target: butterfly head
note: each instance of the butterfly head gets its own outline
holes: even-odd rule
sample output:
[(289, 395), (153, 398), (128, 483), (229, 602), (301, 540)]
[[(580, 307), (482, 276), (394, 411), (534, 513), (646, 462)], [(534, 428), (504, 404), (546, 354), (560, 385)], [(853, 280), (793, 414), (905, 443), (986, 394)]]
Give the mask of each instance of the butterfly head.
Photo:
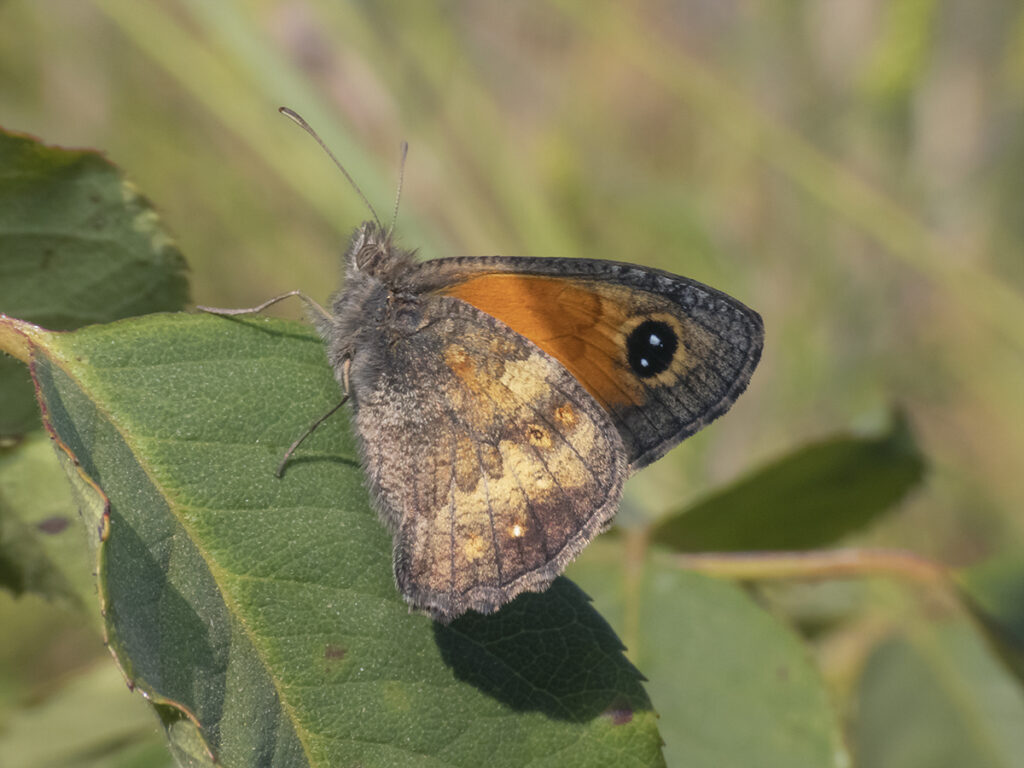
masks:
[(346, 283), (361, 276), (375, 278), (390, 287), (394, 287), (402, 275), (406, 272), (415, 260), (415, 252), (397, 248), (394, 244), (392, 234), (375, 221), (366, 221), (355, 231), (345, 259)]

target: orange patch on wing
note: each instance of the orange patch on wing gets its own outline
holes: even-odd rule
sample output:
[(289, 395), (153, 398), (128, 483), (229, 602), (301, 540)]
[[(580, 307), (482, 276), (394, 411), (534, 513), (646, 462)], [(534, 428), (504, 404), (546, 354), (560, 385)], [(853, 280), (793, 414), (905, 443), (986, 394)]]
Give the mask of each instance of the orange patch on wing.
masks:
[(630, 403), (642, 404), (644, 395), (624, 369), (623, 329), (628, 312), (614, 288), (585, 281), (546, 276), (507, 274), (484, 274), (448, 287), (443, 292), (468, 303), (502, 322), (559, 361), (606, 409)]

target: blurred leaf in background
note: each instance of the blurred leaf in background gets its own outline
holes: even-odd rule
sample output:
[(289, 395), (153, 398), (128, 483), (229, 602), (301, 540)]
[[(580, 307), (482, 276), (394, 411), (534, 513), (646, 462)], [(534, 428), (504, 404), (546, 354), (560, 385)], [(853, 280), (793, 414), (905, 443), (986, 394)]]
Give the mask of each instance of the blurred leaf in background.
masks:
[[(339, 252), (349, 231), (368, 215), (310, 140), (274, 112), (283, 103), (302, 112), (346, 165), (378, 210), (388, 211), (397, 179), (399, 141), (411, 146), (397, 232), (429, 257), (460, 254), (583, 256), (636, 261), (687, 275), (728, 291), (762, 313), (767, 331), (765, 354), (751, 387), (729, 414), (629, 482), (620, 522), (641, 533), (681, 510), (730, 492), (727, 483), (841, 432), (883, 436), (891, 404), (900, 403), (926, 466), (923, 484), (895, 505), (843, 528), (843, 544), (903, 547), (954, 565), (1020, 561), (1024, 552), (1024, 10), (1011, 0), (981, 6), (935, 0), (710, 4), (250, 1), (11, 0), (0, 7), (0, 122), (51, 144), (100, 148), (153, 200), (189, 261), (196, 300), (237, 307), (298, 287), (323, 301), (336, 284)], [(1017, 682), (964, 625), (960, 609), (928, 591), (869, 581), (857, 590), (823, 586), (754, 591), (777, 624), (765, 623), (763, 652), (796, 654), (782, 638), (787, 623), (828, 616), (806, 640), (823, 678), (791, 664), (810, 700), (833, 700), (853, 750), (878, 765), (926, 766), (935, 754), (902, 748), (892, 731), (921, 729), (970, 765), (1004, 754), (1004, 731), (992, 729), (980, 741), (961, 737), (975, 714), (1020, 695)], [(700, 620), (700, 582), (672, 572), (629, 534), (586, 550), (572, 572), (650, 678), (670, 763), (699, 756), (687, 681), (655, 674), (658, 650), (645, 649), (642, 630), (652, 594), (645, 585), (666, 584), (653, 615), (672, 627), (658, 636), (683, 636)], [(0, 735), (25, 702), (47, 697), (59, 679), (88, 666), (90, 636), (33, 597), (15, 601), (0, 594)], [(971, 692), (970, 708), (932, 696), (935, 716), (913, 719), (895, 702), (910, 702), (922, 681), (944, 680)], [(826, 712), (812, 722), (803, 745), (832, 746), (838, 726)], [(995, 611), (1000, 595), (1020, 594), (1020, 574), (1010, 571), (979, 605)], [(687, 583), (670, 621), (657, 611)], [(621, 563), (616, 580), (602, 573), (601, 563)], [(784, 695), (766, 682), (750, 694)]]
[(848, 533), (859, 531), (892, 509), (922, 480), (924, 464), (902, 415), (896, 413), (892, 424), (883, 435), (868, 437), (843, 436), (808, 445), (738, 481), (680, 513), (665, 516), (650, 532), (650, 541), (683, 552), (718, 552), (773, 549), (792, 550), (832, 545)]
[[(56, 330), (69, 330), (86, 325), (154, 311), (181, 309), (188, 299), (184, 260), (158, 223), (152, 207), (107, 159), (95, 152), (66, 150), (42, 146), (29, 137), (2, 133), (0, 137), (0, 285), (0, 308), (5, 313)], [(0, 389), (4, 396), (4, 407), (0, 414), (0, 437), (15, 437), (38, 425), (38, 411), (25, 367), (6, 356), (0, 358)]]

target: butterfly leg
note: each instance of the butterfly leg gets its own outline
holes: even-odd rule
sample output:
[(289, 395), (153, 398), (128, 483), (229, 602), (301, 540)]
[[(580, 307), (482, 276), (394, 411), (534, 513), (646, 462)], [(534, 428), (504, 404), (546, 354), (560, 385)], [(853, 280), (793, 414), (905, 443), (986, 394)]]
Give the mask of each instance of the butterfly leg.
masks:
[(320, 417), (307, 428), (302, 435), (293, 442), (284, 455), (275, 473), (278, 478), (282, 477), (286, 464), (299, 446), (317, 428), (332, 415), (348, 400), (350, 395), (349, 378), (349, 372), (351, 364), (351, 358), (346, 358), (343, 362), (343, 381), (344, 395), (341, 401)]
[(346, 400), (350, 393), (350, 379), (351, 357), (345, 357), (342, 364), (342, 381)]
[(207, 313), (225, 316), (232, 316), (258, 313), (271, 306), (283, 300), (294, 296), (300, 298), (307, 307), (321, 317), (330, 322), (334, 319), (327, 310), (317, 302), (300, 290), (293, 290), (270, 299), (254, 307), (233, 309), (212, 307), (199, 305), (195, 308)]
[(278, 478), (282, 477), (286, 465), (300, 444), (308, 437), (324, 422), (337, 411), (349, 399), (349, 395), (346, 393), (339, 403), (334, 406), (310, 425), (290, 446), (283, 457), (276, 470), (275, 474)]

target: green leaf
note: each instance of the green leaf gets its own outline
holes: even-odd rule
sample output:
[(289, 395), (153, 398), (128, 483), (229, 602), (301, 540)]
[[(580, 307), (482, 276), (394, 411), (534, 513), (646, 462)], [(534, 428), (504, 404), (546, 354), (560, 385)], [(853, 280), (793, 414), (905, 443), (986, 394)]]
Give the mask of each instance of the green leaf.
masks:
[(129, 679), (157, 705), (178, 753), (200, 764), (204, 757), (188, 721), (197, 722), (203, 746), (227, 766), (382, 765), (661, 765), (660, 741), (649, 701), (616, 636), (575, 586), (561, 578), (543, 595), (525, 595), (489, 618), (469, 614), (445, 628), (409, 611), (393, 585), (390, 538), (368, 505), (354, 444), (342, 416), (329, 421), (307, 441), (280, 480), (272, 473), (288, 443), (340, 397), (319, 340), (305, 326), (261, 319), (237, 320), (207, 316), (153, 315), (60, 335), (28, 330), (32, 367), (51, 431), (78, 466), (71, 468), (85, 505), (88, 532), (99, 548), (99, 584), (109, 643)]
[(1015, 674), (1020, 682), (1024, 684), (1024, 561), (1018, 553), (989, 560), (959, 573), (956, 578), (962, 601), (1010, 671)]
[(31, 591), (47, 596), (69, 599), (80, 609), (94, 606), (95, 590), (92, 578), (93, 564), (86, 548), (75, 500), (59, 463), (55, 459), (51, 441), (43, 434), (30, 434), (19, 444), (0, 451), (0, 584), (16, 594)]
[(5, 720), (0, 736), (0, 752), (7, 768), (53, 768), (171, 768), (171, 761), (160, 735), (158, 722), (144, 702), (129, 693), (123, 678), (112, 664), (104, 663), (86, 670), (33, 706), (18, 710)]
[(876, 437), (838, 437), (804, 447), (716, 493), (687, 510), (663, 520), (652, 529), (650, 541), (684, 552), (806, 549), (830, 544), (851, 532), (864, 527), (898, 503), (923, 478), (925, 466), (904, 418), (897, 414), (889, 431)]
[(632, 562), (621, 540), (597, 540), (569, 571), (626, 639), (630, 657), (649, 677), (647, 688), (658, 711), (667, 764), (690, 767), (753, 766), (760, 768), (819, 768), (848, 766), (849, 758), (822, 679), (795, 633), (733, 584), (675, 568), (655, 551), (639, 562)]
[(867, 662), (860, 683), (856, 718), (852, 738), (859, 764), (879, 768), (1011, 768), (1019, 766), (1024, 752), (1024, 696), (1015, 682), (994, 659), (966, 622), (935, 627), (922, 625), (907, 637), (895, 637), (877, 647)]
[[(153, 206), (126, 181), (118, 168), (96, 152), (48, 147), (28, 137), (0, 131), (0, 312), (53, 329), (64, 330), (149, 312), (179, 309), (189, 300), (184, 260), (160, 224)], [(5, 356), (0, 357), (0, 397), (5, 405), (0, 414), (0, 436), (21, 434), (38, 425), (38, 414), (28, 374), (21, 364)]]

